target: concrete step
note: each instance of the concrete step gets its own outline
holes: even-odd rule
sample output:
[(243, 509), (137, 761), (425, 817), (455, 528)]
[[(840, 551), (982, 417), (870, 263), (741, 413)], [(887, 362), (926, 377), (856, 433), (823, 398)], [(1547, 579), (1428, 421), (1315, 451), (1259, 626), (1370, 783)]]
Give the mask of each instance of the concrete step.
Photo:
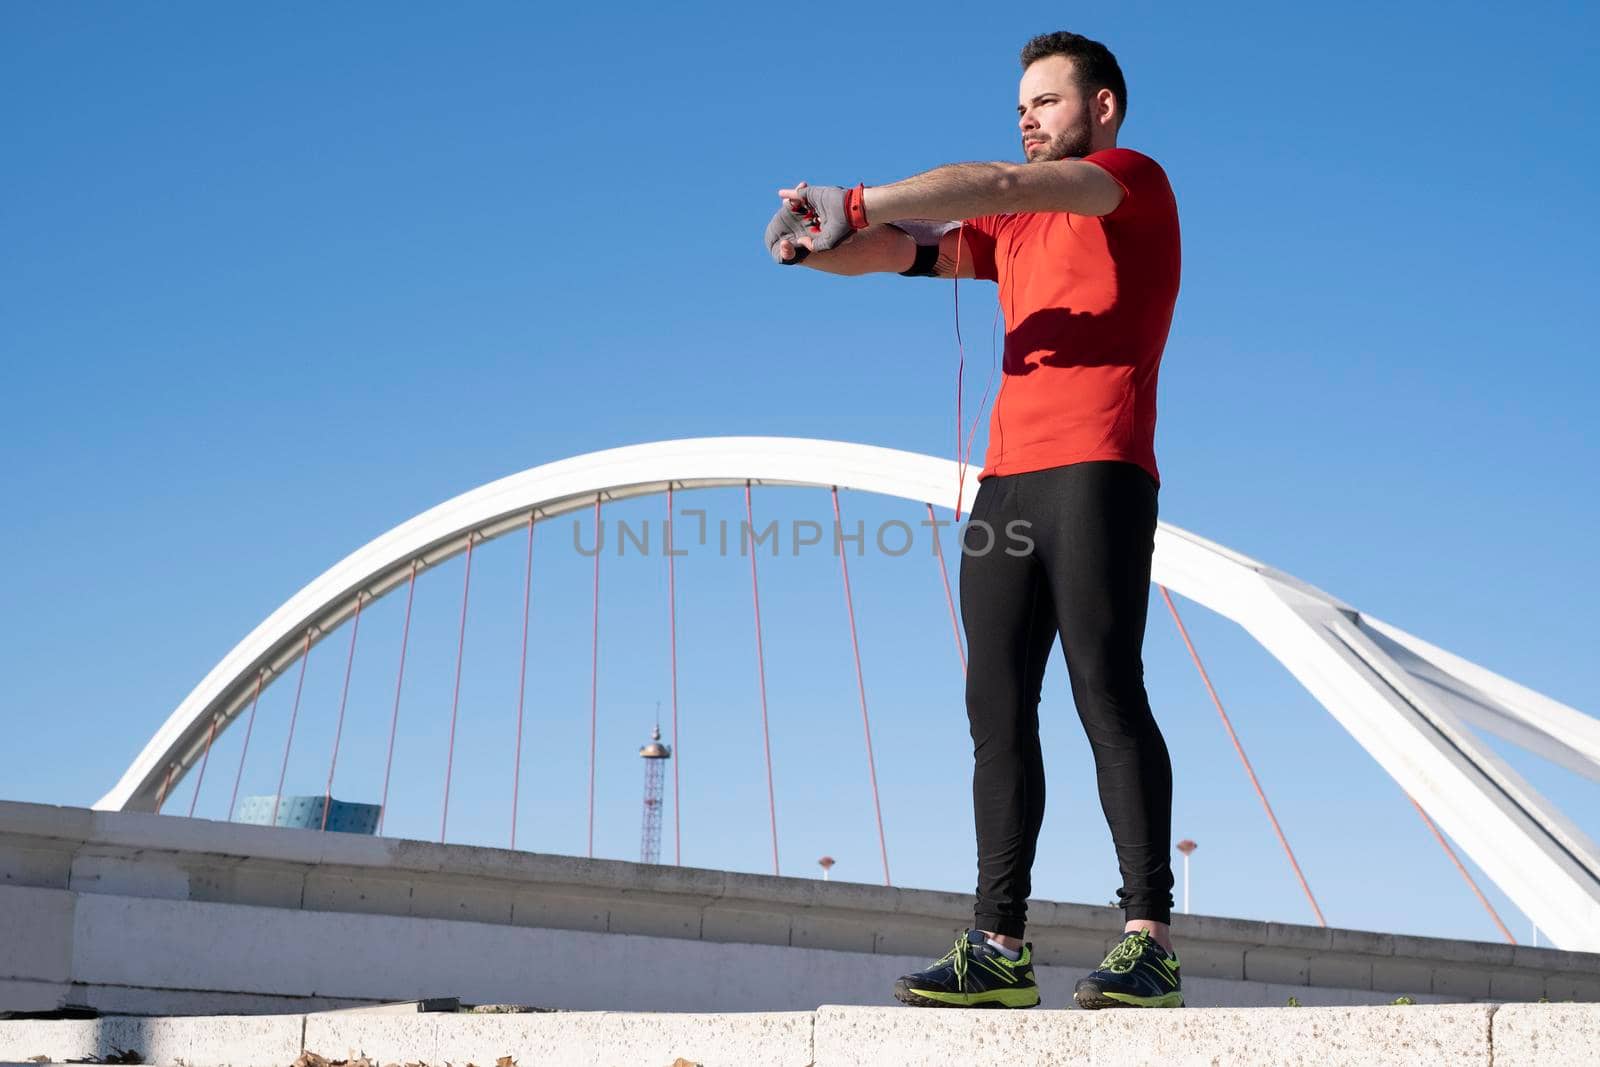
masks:
[(693, 1013), (553, 1012), (506, 1014), (410, 1014), (317, 1013), (308, 1015), (0, 1021), (0, 1064), (92, 1062), (136, 1052), (143, 1064), (194, 1067), (288, 1067), (306, 1050), (334, 1061), (366, 1058), (378, 1064), (476, 1065), (491, 1067), (507, 1055), (522, 1067), (669, 1067), (678, 1062), (712, 1067), (896, 1067), (900, 1065), (1065, 1065), (1202, 1064), (1398, 1065), (1448, 1063), (1500, 1067), (1589, 1062), (1600, 1042), (1600, 1004), (1466, 1004), (1327, 1008), (1231, 1008), (1136, 1011), (1032, 1010), (1027, 1012), (828, 1007), (811, 1012), (697, 1014)]

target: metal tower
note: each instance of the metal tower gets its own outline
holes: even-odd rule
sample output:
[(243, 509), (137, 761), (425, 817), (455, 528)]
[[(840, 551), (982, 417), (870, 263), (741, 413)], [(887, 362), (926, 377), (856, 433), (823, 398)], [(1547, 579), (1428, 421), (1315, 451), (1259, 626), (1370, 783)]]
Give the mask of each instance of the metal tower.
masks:
[(641, 838), (640, 862), (654, 864), (659, 862), (662, 815), (663, 770), (665, 762), (671, 758), (671, 748), (661, 742), (660, 728), (658, 723), (653, 729), (651, 741), (640, 748), (639, 754), (645, 761), (644, 804)]

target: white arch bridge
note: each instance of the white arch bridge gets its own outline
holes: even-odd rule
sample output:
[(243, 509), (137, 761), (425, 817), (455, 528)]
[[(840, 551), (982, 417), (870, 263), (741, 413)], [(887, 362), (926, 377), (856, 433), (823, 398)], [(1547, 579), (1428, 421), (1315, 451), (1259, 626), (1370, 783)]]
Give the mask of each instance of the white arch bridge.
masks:
[[(1156, 535), (1152, 580), (1238, 623), (1289, 671), (1468, 855), (1561, 948), (1600, 952), (1600, 848), (1467, 729), (1481, 728), (1593, 780), (1600, 781), (1600, 722), (1382, 622), (1297, 579), (1163, 522)], [(949, 499), (959, 477), (953, 461), (883, 448), (831, 441), (761, 437), (730, 437), (677, 440), (612, 449), (539, 466), (469, 491), (403, 523), (343, 559), (289, 599), (227, 654), (169, 716), (97, 808), (151, 812), (200, 761), (217, 735), (235, 723), (266, 681), (278, 677), (319, 639), (366, 604), (473, 546), (538, 522), (610, 501), (674, 490), (762, 485), (853, 489), (922, 503)], [(961, 487), (964, 513), (978, 490), (975, 470)]]

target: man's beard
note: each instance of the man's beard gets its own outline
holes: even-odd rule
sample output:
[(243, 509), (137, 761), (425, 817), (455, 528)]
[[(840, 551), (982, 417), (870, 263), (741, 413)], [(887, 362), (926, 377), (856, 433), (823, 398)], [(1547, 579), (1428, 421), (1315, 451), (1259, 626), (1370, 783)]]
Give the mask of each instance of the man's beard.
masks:
[(1057, 161), (1072, 158), (1080, 158), (1091, 154), (1091, 133), (1088, 121), (1084, 121), (1055, 136), (1042, 150), (1030, 154), (1027, 150), (1029, 142), (1025, 142), (1025, 159), (1029, 162)]

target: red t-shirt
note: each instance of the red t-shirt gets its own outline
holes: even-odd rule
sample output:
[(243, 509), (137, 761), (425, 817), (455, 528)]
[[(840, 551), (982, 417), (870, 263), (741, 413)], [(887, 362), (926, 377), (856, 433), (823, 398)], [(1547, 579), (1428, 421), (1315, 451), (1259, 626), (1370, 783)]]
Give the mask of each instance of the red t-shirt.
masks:
[(1116, 210), (1103, 217), (1047, 212), (982, 216), (964, 223), (963, 255), (971, 257), (977, 277), (997, 281), (1006, 328), (1002, 383), (991, 414), (987, 458), (979, 479), (1095, 460), (1120, 460), (1138, 464), (1159, 481), (1153, 446), (1158, 371), (1180, 283), (1180, 236), (1175, 200), (1164, 170), (1151, 158), (1126, 148), (1111, 148), (1083, 157), (1116, 178), (1126, 194)]

